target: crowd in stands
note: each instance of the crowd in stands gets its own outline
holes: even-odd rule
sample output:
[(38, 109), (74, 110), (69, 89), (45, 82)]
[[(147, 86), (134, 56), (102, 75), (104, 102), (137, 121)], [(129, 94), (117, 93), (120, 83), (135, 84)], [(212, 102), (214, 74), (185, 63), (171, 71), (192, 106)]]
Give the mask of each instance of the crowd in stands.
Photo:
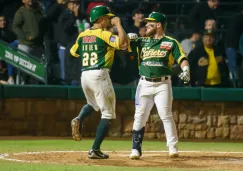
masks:
[[(156, 11), (164, 13), (168, 18), (168, 26), (166, 31), (166, 35), (177, 39), (181, 44), (184, 51), (188, 57), (190, 63), (191, 81), (189, 85), (184, 85), (177, 77), (180, 71), (176, 63), (171, 67), (174, 71), (173, 80), (173, 86), (192, 86), (215, 87), (243, 87), (243, 14), (242, 1), (233, 1), (239, 3), (236, 8), (224, 7), (220, 4), (230, 1), (216, 0), (197, 0), (185, 1), (190, 3), (182, 3), (186, 0), (177, 0), (178, 4), (172, 3), (167, 3), (163, 4), (163, 1), (155, 0), (150, 0), (151, 3), (147, 0), (141, 3), (123, 0), (106, 0), (97, 2), (81, 0), (21, 0), (0, 0), (0, 39), (5, 42), (9, 43), (9, 47), (14, 47), (28, 54), (36, 57), (46, 62), (49, 67), (49, 78), (53, 80), (50, 82), (54, 84), (73, 85), (80, 85), (81, 64), (80, 59), (73, 58), (69, 52), (70, 47), (74, 44), (79, 33), (92, 26), (89, 20), (89, 12), (95, 5), (104, 5), (108, 6), (111, 12), (119, 16), (122, 20), (126, 33), (137, 33), (140, 37), (145, 37), (145, 24), (142, 19), (152, 11)], [(138, 61), (135, 56), (127, 51), (117, 50), (115, 53), (115, 58), (113, 66), (110, 73), (114, 85), (136, 85), (139, 78), (138, 69)], [(29, 75), (20, 71), (3, 61), (0, 61), (0, 84), (15, 84), (18, 78), (21, 84), (41, 84)], [(116, 33), (116, 28), (111, 28), (112, 33)], [(176, 14), (175, 19), (171, 17)], [(176, 12), (179, 8), (180, 13)]]

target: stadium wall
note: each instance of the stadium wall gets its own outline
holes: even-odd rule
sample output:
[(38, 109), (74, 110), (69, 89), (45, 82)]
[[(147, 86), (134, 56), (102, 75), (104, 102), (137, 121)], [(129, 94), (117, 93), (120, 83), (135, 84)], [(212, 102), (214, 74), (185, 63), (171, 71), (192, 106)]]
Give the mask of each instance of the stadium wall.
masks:
[[(37, 136), (71, 136), (71, 131), (70, 122), (79, 112), (82, 107), (86, 102), (81, 88), (75, 87), (53, 86), (0, 86), (0, 136), (28, 135)], [(210, 139), (243, 140), (243, 89), (214, 89), (177, 87), (172, 89), (174, 94), (173, 111), (173, 116), (177, 126), (180, 139)], [(134, 98), (135, 88), (131, 87), (116, 87), (115, 90), (117, 98), (117, 104), (116, 108), (117, 114), (117, 118), (113, 121), (108, 135), (109, 137), (124, 138), (131, 137), (134, 111), (135, 111)], [(165, 138), (164, 129), (155, 107), (154, 107), (146, 125), (146, 132), (145, 137), (150, 139)], [(86, 119), (84, 123), (83, 133), (84, 137), (94, 137), (96, 130), (98, 124), (101, 116), (99, 112), (94, 112), (92, 116)]]

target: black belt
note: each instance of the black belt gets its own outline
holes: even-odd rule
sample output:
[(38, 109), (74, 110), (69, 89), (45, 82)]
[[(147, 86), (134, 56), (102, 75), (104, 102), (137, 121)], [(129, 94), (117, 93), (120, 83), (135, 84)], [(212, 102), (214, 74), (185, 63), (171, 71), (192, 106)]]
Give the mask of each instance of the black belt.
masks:
[(169, 79), (169, 77), (167, 76), (164, 77), (154, 78), (141, 77), (142, 80), (145, 80), (151, 82), (159, 82), (164, 81)]

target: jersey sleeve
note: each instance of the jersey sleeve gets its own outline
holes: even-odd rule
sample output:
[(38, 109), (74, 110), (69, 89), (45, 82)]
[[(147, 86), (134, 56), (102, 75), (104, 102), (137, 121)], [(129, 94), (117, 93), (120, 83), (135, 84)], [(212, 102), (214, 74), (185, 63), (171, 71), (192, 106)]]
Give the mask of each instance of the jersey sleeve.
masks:
[(172, 54), (174, 58), (177, 62), (179, 65), (180, 63), (183, 58), (187, 58), (185, 53), (182, 48), (182, 47), (177, 40), (174, 40), (172, 51)]
[(119, 37), (115, 35), (114, 36), (111, 32), (105, 31), (103, 31), (102, 34), (102, 39), (110, 46), (114, 48), (119, 50), (120, 49), (119, 42)]
[(78, 42), (81, 37), (81, 34), (80, 34), (77, 39), (77, 40), (73, 46), (71, 47), (70, 51), (71, 55), (77, 58), (80, 56), (78, 52), (79, 47), (79, 43)]

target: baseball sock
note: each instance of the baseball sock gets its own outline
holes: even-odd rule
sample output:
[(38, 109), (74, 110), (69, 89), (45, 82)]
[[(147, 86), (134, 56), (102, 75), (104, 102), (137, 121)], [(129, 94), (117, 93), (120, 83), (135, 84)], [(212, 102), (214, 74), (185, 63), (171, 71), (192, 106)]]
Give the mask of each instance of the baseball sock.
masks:
[(110, 121), (110, 119), (101, 119), (101, 120), (96, 132), (96, 135), (93, 146), (92, 147), (93, 150), (99, 150), (100, 148), (100, 146), (104, 139), (109, 129)]
[(83, 107), (80, 112), (77, 118), (80, 122), (80, 123), (87, 117), (91, 115), (94, 110), (94, 109), (91, 105), (87, 104), (84, 106)]
[(133, 145), (132, 149), (137, 149), (139, 152), (141, 157), (142, 153), (142, 143), (144, 135), (145, 129), (145, 127), (142, 127), (141, 129), (137, 131), (135, 130), (133, 130), (132, 137), (133, 141)]

